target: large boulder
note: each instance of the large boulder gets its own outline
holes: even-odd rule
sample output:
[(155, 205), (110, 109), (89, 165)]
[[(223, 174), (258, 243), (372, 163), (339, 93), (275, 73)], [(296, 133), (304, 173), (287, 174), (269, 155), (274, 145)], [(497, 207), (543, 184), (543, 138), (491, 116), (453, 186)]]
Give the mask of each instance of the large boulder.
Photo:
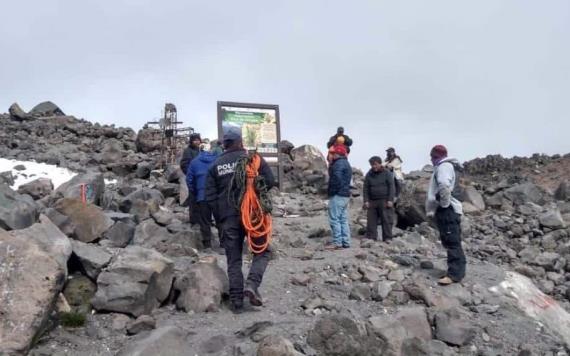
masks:
[(99, 205), (105, 190), (105, 185), (103, 175), (97, 172), (89, 172), (87, 173), (74, 176), (71, 180), (59, 186), (56, 190), (57, 195), (64, 198), (71, 198), (82, 199), (81, 186), (85, 183), (86, 193), (86, 201), (92, 204)]
[(123, 157), (125, 151), (124, 151), (122, 143), (116, 139), (108, 139), (103, 143), (103, 147), (101, 151), (100, 162), (104, 164), (111, 164), (120, 162)]
[(471, 212), (476, 212), (485, 210), (485, 202), (482, 195), (475, 188), (471, 186), (467, 186), (464, 190), (464, 196), (463, 204), (469, 204), (475, 209)]
[(57, 105), (50, 101), (45, 101), (37, 105), (30, 111), (30, 115), (40, 117), (63, 116), (65, 116), (65, 114)]
[(30, 226), (36, 222), (38, 215), (38, 207), (31, 197), (25, 195), (21, 195), (15, 192), (6, 185), (4, 184), (0, 184), (0, 228), (8, 230), (17, 229), (22, 229)]
[(552, 209), (542, 213), (539, 217), (539, 221), (542, 226), (552, 229), (562, 229), (566, 227), (566, 224), (559, 210), (557, 209)]
[(33, 342), (42, 332), (49, 316), (52, 312), (57, 298), (65, 282), (66, 272), (56, 258), (39, 246), (36, 241), (24, 237), (17, 231), (10, 233), (0, 231), (0, 291), (0, 337), (0, 355), (15, 355), (26, 354)]
[(100, 239), (103, 235), (113, 224), (113, 220), (108, 217), (99, 207), (91, 204), (83, 204), (79, 199), (63, 198), (56, 202), (54, 208), (60, 213), (69, 217), (74, 227), (72, 237), (80, 241), (88, 243)]
[(117, 356), (171, 356), (192, 355), (194, 354), (190, 340), (189, 334), (176, 326), (166, 326), (155, 330), (148, 334), (142, 334), (118, 352)]
[(14, 103), (9, 107), (9, 111), (10, 119), (17, 121), (21, 121), (28, 120), (32, 117), (27, 113), (20, 107), (18, 103)]
[[(311, 145), (304, 145), (291, 150), (290, 155), (280, 154), (284, 162), (284, 179), (283, 186), (285, 192), (293, 192), (302, 189), (303, 191), (314, 192), (314, 193), (323, 191), (326, 187), (328, 179), (328, 171), (326, 159), (319, 149)], [(312, 188), (306, 191), (306, 187)]]
[(281, 336), (271, 335), (264, 338), (259, 345), (257, 351), (256, 356), (299, 356), (304, 355), (297, 351), (291, 341)]
[(47, 178), (38, 178), (28, 183), (21, 185), (18, 189), (18, 194), (25, 194), (29, 195), (36, 200), (44, 197), (48, 195), (53, 191), (54, 187), (53, 183), (52, 183), (51, 179)]
[(155, 251), (136, 246), (127, 246), (111, 263), (104, 271), (100, 273), (97, 282), (98, 288), (97, 293), (93, 301), (93, 305), (97, 310), (112, 311), (130, 314), (138, 317), (143, 314), (148, 314), (168, 297), (172, 284), (174, 269), (173, 262)]
[(554, 194), (554, 197), (559, 200), (566, 201), (570, 201), (570, 181), (568, 180), (564, 180), (560, 182), (560, 183)]
[(76, 240), (72, 240), (71, 243), (74, 255), (76, 256), (88, 277), (89, 277), (95, 280), (103, 268), (108, 265), (112, 257), (112, 255), (96, 245), (84, 243)]
[(159, 151), (161, 147), (161, 131), (157, 129), (147, 128), (143, 128), (138, 132), (135, 143), (138, 152), (147, 153), (155, 151)]
[(530, 202), (541, 205), (545, 203), (545, 196), (542, 190), (533, 183), (526, 183), (518, 184), (504, 191), (504, 196), (512, 202), (517, 205), (521, 205)]
[(164, 198), (160, 191), (153, 189), (139, 189), (128, 194), (120, 203), (120, 211), (133, 214), (139, 222), (149, 218), (151, 213), (157, 211), (164, 202)]
[(458, 308), (451, 308), (439, 311), (435, 315), (434, 321), (435, 327), (435, 337), (439, 340), (455, 346), (462, 346), (470, 342), (475, 338), (477, 330), (469, 319), (471, 319), (466, 312)]
[(113, 247), (124, 248), (130, 243), (134, 236), (135, 232), (135, 226), (134, 222), (128, 221), (117, 221), (110, 229), (105, 232), (104, 237), (108, 244), (107, 246)]
[(176, 303), (177, 307), (187, 312), (213, 312), (219, 310), (222, 299), (222, 295), (228, 291), (229, 285), (228, 278), (224, 270), (219, 267), (216, 258), (212, 257), (203, 260), (191, 266), (189, 270), (180, 276), (177, 276), (174, 286), (175, 290), (180, 293)]
[(386, 347), (384, 351), (388, 354), (395, 355), (400, 355), (403, 343), (406, 339), (413, 338), (418, 338), (427, 342), (432, 339), (431, 327), (428, 320), (425, 308), (421, 307), (409, 307), (399, 310), (396, 314), (388, 316), (386, 315), (376, 316), (369, 319), (369, 327), (375, 335), (378, 335), (381, 339), (386, 341)]
[(167, 228), (157, 225), (152, 219), (148, 219), (137, 225), (132, 242), (135, 245), (156, 250), (168, 256), (174, 257), (194, 255), (196, 250), (201, 249), (201, 235), (199, 229), (195, 228), (175, 233), (171, 233)]
[(25, 229), (9, 231), (10, 235), (29, 240), (34, 242), (54, 259), (55, 259), (63, 270), (67, 273), (67, 262), (72, 252), (72, 246), (69, 240), (49, 218), (44, 215), (40, 215), (38, 224), (36, 223)]

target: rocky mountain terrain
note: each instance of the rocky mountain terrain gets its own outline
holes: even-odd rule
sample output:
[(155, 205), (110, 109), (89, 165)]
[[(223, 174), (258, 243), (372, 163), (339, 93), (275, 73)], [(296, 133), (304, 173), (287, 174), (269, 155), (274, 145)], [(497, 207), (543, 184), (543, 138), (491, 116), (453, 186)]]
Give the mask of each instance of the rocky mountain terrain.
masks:
[[(285, 175), (282, 192), (273, 191), (275, 253), (261, 289), (266, 305), (236, 316), (227, 307), (225, 257), (202, 248), (199, 229), (189, 226), (187, 208), (180, 205), (188, 197), (183, 174), (177, 166), (160, 166), (157, 143), (151, 131), (95, 124), (67, 115), (56, 105), (46, 101), (27, 113), (16, 104), (0, 117), (0, 157), (24, 162), (0, 174), (0, 355), (341, 355), (569, 355), (570, 341), (570, 155), (504, 159), (498, 155), (465, 162), (463, 236), (469, 265), (464, 282), (447, 287), (437, 287), (437, 279), (445, 270), (445, 252), (423, 207), (432, 166), (407, 174), (397, 212), (396, 240), (389, 244), (362, 239), (365, 218), (360, 195), (364, 173), (354, 169), (354, 187), (351, 205), (352, 248), (332, 252), (323, 249), (330, 236), (326, 211), (327, 168), (322, 152), (310, 145), (295, 147), (284, 140), (281, 146)], [(77, 174), (69, 181), (56, 187), (49, 179), (40, 178), (15, 188), (14, 175), (25, 174), (25, 162), (33, 160), (68, 168)]]

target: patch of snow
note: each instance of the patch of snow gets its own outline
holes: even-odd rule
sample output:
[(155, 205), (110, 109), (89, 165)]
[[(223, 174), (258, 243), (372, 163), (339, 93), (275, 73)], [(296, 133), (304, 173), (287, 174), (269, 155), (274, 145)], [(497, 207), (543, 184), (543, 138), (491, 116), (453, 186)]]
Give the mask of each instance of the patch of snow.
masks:
[[(62, 168), (55, 165), (51, 165), (44, 163), (39, 163), (31, 161), (22, 161), (0, 158), (0, 172), (11, 171), (15, 182), (11, 187), (13, 190), (17, 190), (22, 185), (39, 178), (50, 178), (56, 190), (61, 184), (62, 184), (73, 178), (77, 173), (65, 168)], [(18, 165), (24, 165), (26, 169), (21, 171), (15, 170), (14, 167)]]
[(106, 185), (116, 185), (118, 181), (116, 180), (118, 179), (104, 179), (105, 186)]

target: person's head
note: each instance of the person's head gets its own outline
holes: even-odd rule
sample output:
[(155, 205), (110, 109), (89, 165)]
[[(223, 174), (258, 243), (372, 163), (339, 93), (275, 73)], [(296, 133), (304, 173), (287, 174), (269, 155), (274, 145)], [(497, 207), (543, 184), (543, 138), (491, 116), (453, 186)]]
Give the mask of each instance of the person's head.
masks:
[(442, 145), (436, 145), (431, 149), (430, 154), (431, 161), (433, 165), (434, 165), (438, 164), (441, 160), (447, 157), (448, 153), (446, 147)]
[(209, 152), (211, 152), (211, 146), (209, 142), (202, 142), (199, 147), (200, 147), (200, 151)]
[(382, 159), (378, 156), (374, 156), (369, 159), (369, 161), (370, 165), (373, 171), (378, 172), (382, 170), (383, 168), (382, 163)]
[(344, 134), (344, 129), (341, 125), (341, 127), (338, 127), (337, 130), (337, 134), (340, 135)]
[(225, 133), (224, 133), (222, 141), (224, 149), (241, 148), (243, 147), (242, 139), (241, 130), (240, 128), (233, 127), (229, 127)]
[(190, 145), (195, 148), (199, 148), (200, 145), (202, 141), (199, 133), (194, 133), (190, 135)]
[(387, 156), (388, 157), (390, 158), (395, 156), (396, 154), (395, 149), (392, 147), (390, 147), (386, 150)]

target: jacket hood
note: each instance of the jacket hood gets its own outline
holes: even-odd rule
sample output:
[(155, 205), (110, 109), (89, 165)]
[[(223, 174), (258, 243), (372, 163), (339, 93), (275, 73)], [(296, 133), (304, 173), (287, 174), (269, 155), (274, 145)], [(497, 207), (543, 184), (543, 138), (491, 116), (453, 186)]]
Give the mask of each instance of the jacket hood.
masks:
[(462, 168), (463, 166), (460, 161), (455, 158), (449, 157), (447, 157), (443, 159), (437, 164), (438, 166), (443, 163), (446, 162), (452, 163), (455, 167), (456, 165)]
[(216, 159), (218, 155), (217, 154), (205, 151), (204, 151), (199, 154), (198, 159), (202, 162), (207, 163), (211, 163)]

